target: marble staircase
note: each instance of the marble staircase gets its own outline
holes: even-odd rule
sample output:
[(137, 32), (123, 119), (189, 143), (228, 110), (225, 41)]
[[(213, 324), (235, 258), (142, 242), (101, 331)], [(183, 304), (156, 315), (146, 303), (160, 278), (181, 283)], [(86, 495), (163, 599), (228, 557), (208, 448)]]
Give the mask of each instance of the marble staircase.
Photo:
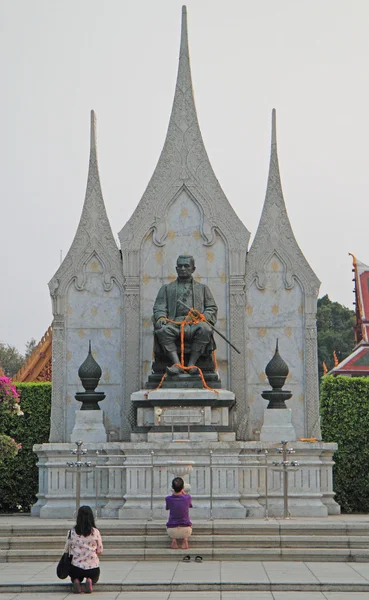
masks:
[[(256, 519), (232, 520), (195, 521), (190, 544), (190, 554), (200, 554), (205, 560), (229, 560), (316, 561), (369, 562), (369, 517), (340, 515), (321, 519), (293, 519), (289, 520), (273, 519), (268, 520)], [(0, 516), (0, 562), (57, 561), (61, 554), (67, 530), (74, 524), (70, 521), (60, 520), (47, 521), (30, 517), (10, 519)], [(125, 560), (171, 560), (178, 561), (185, 552), (181, 550), (175, 551), (170, 549), (164, 521), (140, 521), (102, 520), (97, 524), (103, 536), (104, 552), (102, 560), (114, 561)]]

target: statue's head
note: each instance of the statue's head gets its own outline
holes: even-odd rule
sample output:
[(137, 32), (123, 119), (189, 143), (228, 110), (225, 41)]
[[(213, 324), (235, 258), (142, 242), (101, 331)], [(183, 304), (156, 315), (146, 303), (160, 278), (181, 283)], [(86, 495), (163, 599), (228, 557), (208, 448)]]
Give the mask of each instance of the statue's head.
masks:
[(189, 279), (192, 275), (195, 270), (195, 264), (194, 257), (190, 255), (180, 255), (177, 260), (176, 270), (178, 275), (178, 278), (182, 280)]

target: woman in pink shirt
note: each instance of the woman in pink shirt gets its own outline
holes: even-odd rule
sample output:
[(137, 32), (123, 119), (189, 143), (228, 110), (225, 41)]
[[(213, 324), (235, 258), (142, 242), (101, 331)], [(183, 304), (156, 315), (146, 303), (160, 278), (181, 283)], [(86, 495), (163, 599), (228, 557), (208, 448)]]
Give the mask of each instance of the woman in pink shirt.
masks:
[(100, 532), (95, 526), (93, 512), (89, 506), (82, 506), (78, 509), (76, 524), (68, 535), (66, 549), (72, 556), (71, 566), (69, 572), (73, 585), (73, 593), (82, 593), (81, 583), (86, 577), (85, 592), (90, 594), (93, 590), (93, 586), (98, 580), (100, 575), (99, 558), (103, 551), (103, 547)]
[(182, 539), (182, 549), (188, 549), (188, 539), (192, 533), (192, 524), (189, 517), (189, 508), (192, 508), (192, 500), (190, 495), (185, 493), (184, 488), (184, 481), (180, 476), (173, 479), (172, 484), (173, 494), (166, 497), (166, 509), (170, 511), (168, 521), (166, 525), (168, 536), (172, 539), (171, 548), (176, 549), (178, 548), (177, 539)]

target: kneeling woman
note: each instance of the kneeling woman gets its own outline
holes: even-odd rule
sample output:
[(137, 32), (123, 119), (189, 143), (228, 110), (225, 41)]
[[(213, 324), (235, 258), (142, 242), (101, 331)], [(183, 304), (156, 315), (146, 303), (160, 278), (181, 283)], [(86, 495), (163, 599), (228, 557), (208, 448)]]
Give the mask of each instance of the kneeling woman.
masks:
[(73, 584), (73, 593), (82, 593), (81, 583), (86, 577), (85, 592), (90, 594), (93, 590), (93, 586), (98, 580), (100, 575), (99, 558), (103, 551), (103, 547), (100, 532), (95, 526), (93, 512), (89, 506), (81, 506), (78, 511), (76, 525), (71, 531), (70, 537), (67, 541), (69, 544), (69, 551), (72, 556), (72, 560), (69, 574)]
[(180, 476), (173, 479), (172, 484), (173, 494), (166, 497), (166, 509), (169, 510), (169, 519), (167, 523), (167, 532), (172, 541), (171, 546), (172, 549), (178, 549), (177, 539), (182, 539), (182, 549), (188, 549), (188, 539), (192, 533), (192, 524), (189, 517), (189, 510), (192, 506), (191, 496), (184, 491), (184, 481)]

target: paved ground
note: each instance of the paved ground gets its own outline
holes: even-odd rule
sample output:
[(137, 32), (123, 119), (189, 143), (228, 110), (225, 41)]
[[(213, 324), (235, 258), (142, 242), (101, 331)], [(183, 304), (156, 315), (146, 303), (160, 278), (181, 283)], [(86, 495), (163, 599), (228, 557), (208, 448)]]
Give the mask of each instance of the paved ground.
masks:
[[(368, 594), (364, 593), (355, 593), (347, 595), (346, 592), (342, 593), (332, 593), (326, 592), (326, 594), (310, 592), (276, 592), (272, 593), (266, 592), (201, 592), (197, 593), (179, 592), (173, 592), (168, 594), (168, 592), (124, 592), (117, 595), (115, 592), (97, 593), (94, 592), (92, 596), (93, 600), (196, 600), (352, 600), (368, 600)], [(0, 594), (0, 600), (63, 600), (66, 598), (70, 600), (76, 596), (72, 594), (64, 595), (66, 594), (50, 593), (42, 594), (38, 593), (30, 594), (24, 593), (19, 595), (4, 594)]]
[[(348, 600), (369, 600), (369, 563), (302, 562), (256, 561), (252, 562), (216, 561), (199, 563), (134, 561), (116, 562), (102, 562), (101, 584), (93, 594), (94, 600)], [(58, 580), (55, 573), (56, 563), (38, 563), (0, 563), (0, 600), (60, 600), (74, 597), (70, 590), (70, 585)], [(137, 586), (152, 586), (146, 591), (123, 589), (121, 585), (125, 588)], [(251, 589), (237, 590), (227, 589), (233, 585), (251, 586)], [(173, 584), (181, 586), (182, 591), (170, 591)], [(202, 584), (215, 588), (208, 591), (201, 591)], [(50, 589), (37, 588), (37, 584), (41, 586), (50, 585)], [(341, 586), (341, 591), (333, 591), (334, 586)], [(192, 590), (183, 589), (185, 585), (192, 585)], [(115, 587), (114, 591), (109, 591), (109, 585)], [(35, 586), (35, 591), (31, 593), (31, 586)], [(160, 588), (155, 592), (152, 587)], [(21, 586), (26, 586), (23, 592)], [(55, 584), (62, 587), (56, 588)]]

